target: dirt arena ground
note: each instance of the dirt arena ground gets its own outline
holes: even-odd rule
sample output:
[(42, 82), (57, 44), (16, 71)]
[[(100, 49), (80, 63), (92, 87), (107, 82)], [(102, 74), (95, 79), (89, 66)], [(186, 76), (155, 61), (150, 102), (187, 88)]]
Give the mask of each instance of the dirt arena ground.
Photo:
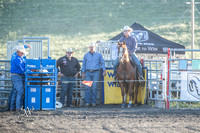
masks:
[(200, 109), (163, 109), (153, 108), (148, 105), (141, 105), (130, 109), (126, 108), (122, 109), (119, 105), (99, 105), (96, 107), (84, 107), (66, 108), (58, 109), (55, 111), (31, 111), (31, 115), (25, 116), (25, 114), (19, 114), (15, 112), (0, 112), (0, 133), (19, 132), (61, 132), (74, 133), (72, 132), (80, 133), (78, 132), (85, 133), (91, 132), (94, 133), (116, 133), (114, 132), (120, 133), (133, 132), (138, 133), (145, 132), (169, 132), (171, 133), (200, 132)]

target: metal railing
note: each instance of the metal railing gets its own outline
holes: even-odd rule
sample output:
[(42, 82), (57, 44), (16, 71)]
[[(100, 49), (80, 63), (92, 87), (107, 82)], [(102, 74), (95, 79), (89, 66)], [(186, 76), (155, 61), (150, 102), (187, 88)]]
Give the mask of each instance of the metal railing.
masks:
[[(200, 88), (200, 86), (199, 82), (195, 84), (192, 83), (192, 77), (189, 75), (195, 75), (195, 77), (200, 78), (200, 60), (199, 56), (200, 52), (200, 49), (168, 49), (168, 66), (167, 85), (167, 108), (169, 108), (171, 107), (171, 103), (176, 102), (177, 109), (179, 107), (179, 103), (182, 102), (200, 102), (200, 93), (198, 96), (197, 94), (200, 90), (196, 89), (199, 87)], [(175, 55), (177, 51), (184, 51), (185, 53), (185, 57), (180, 59), (175, 57)], [(195, 66), (194, 62), (195, 60), (198, 64), (199, 62), (199, 68), (195, 69), (194, 70)], [(197, 56), (193, 56), (197, 58), (194, 58), (192, 59), (189, 55), (191, 52), (195, 54)], [(190, 90), (190, 85), (195, 85), (196, 88), (194, 90)]]

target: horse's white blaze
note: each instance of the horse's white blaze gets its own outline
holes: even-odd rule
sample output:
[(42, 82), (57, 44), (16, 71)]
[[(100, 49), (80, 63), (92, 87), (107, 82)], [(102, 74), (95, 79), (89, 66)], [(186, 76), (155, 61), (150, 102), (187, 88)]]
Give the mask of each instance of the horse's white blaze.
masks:
[(123, 56), (122, 55), (123, 48), (121, 46), (120, 48), (119, 57)]

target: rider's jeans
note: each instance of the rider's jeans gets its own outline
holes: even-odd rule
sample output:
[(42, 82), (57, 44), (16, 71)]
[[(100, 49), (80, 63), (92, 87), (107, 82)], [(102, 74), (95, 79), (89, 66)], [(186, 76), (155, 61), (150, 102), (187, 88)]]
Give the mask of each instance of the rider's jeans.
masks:
[[(134, 52), (132, 55), (133, 56), (131, 56), (133, 61), (137, 68), (140, 75), (143, 75), (142, 70), (142, 66), (140, 62)], [(118, 57), (113, 63), (113, 72), (114, 70), (113, 75), (115, 76), (117, 71), (118, 65), (119, 67), (119, 62)]]
[(117, 72), (117, 69), (119, 65), (119, 59), (117, 58), (113, 63), (113, 76), (115, 76)]

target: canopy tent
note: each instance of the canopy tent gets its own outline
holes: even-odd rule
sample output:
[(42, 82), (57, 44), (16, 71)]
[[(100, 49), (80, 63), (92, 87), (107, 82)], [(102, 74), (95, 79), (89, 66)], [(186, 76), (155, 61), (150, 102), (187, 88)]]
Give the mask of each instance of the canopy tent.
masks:
[[(133, 30), (130, 35), (135, 37), (137, 40), (138, 45), (136, 53), (156, 54), (167, 54), (168, 48), (177, 49), (185, 49), (185, 46), (179, 44), (168, 40), (150, 31), (142, 26), (138, 23), (135, 23), (130, 26)], [(120, 39), (123, 35), (123, 32), (108, 40), (116, 41)], [(184, 51), (177, 51), (176, 54), (185, 54)]]

